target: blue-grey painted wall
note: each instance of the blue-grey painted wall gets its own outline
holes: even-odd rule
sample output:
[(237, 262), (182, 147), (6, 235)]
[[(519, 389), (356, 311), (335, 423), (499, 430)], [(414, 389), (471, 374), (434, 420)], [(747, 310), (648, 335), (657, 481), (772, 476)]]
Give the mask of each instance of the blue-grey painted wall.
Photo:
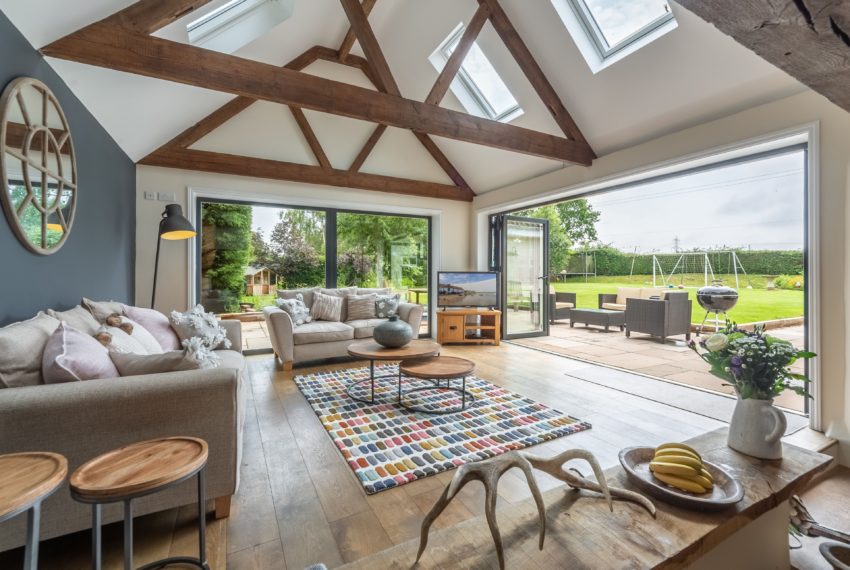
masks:
[(19, 242), (5, 216), (0, 212), (0, 325), (27, 318), (44, 308), (69, 308), (79, 303), (82, 296), (98, 299), (114, 299), (126, 302), (133, 300), (135, 243), (135, 165), (40, 55), (0, 11), (0, 91), (15, 77), (28, 76), (41, 80), (51, 88), (66, 113), (76, 150), (79, 188), (76, 216), (70, 235), (62, 248), (52, 255), (44, 256), (31, 253)]

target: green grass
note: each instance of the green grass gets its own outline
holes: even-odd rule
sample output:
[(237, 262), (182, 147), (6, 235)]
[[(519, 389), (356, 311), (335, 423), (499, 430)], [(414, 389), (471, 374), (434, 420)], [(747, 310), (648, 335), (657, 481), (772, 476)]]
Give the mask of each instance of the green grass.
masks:
[[(741, 324), (794, 317), (804, 316), (804, 295), (802, 291), (788, 290), (769, 290), (765, 288), (767, 280), (762, 276), (751, 276), (753, 289), (746, 288), (746, 281), (742, 278), (738, 304), (728, 314), (729, 319)], [(652, 280), (651, 276), (610, 276), (590, 278), (586, 284), (582, 278), (569, 278), (567, 283), (560, 282), (554, 283), (555, 289), (559, 291), (573, 292), (577, 294), (577, 307), (598, 307), (598, 293), (616, 293), (619, 287), (652, 287)], [(705, 313), (695, 300), (696, 290), (690, 286), (702, 286), (702, 278), (685, 281), (686, 288), (693, 303), (692, 322), (701, 323)], [(725, 282), (734, 286), (734, 281), (728, 278)]]

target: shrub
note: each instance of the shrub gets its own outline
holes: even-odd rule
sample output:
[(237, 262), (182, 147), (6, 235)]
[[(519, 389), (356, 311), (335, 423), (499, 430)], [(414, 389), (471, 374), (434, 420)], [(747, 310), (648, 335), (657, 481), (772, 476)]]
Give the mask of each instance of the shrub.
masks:
[(804, 277), (801, 275), (779, 275), (774, 281), (775, 286), (780, 289), (797, 290), (802, 290), (805, 284)]

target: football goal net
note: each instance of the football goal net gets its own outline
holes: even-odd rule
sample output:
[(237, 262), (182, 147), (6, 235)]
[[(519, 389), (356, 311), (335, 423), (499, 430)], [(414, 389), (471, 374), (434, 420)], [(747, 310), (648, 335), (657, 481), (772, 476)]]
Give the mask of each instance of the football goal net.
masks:
[(654, 254), (652, 259), (653, 273), (653, 287), (674, 285), (687, 286), (706, 286), (719, 279), (719, 276), (730, 276), (734, 281), (736, 289), (740, 288), (740, 276), (745, 277), (748, 288), (750, 285), (749, 278), (737, 254), (733, 251), (714, 251), (710, 252), (697, 252), (662, 254)]

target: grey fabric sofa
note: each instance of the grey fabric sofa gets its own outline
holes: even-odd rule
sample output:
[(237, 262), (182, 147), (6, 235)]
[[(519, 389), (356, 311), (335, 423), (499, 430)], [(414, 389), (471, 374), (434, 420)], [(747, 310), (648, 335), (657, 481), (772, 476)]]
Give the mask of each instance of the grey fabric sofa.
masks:
[[(214, 509), (218, 518), (229, 515), (230, 499), (237, 489), (248, 386), (245, 360), (238, 350), (241, 345), (240, 322), (222, 321), (234, 349), (217, 351), (221, 359), (221, 367), (212, 369), (0, 389), (0, 454), (30, 451), (50, 451), (60, 453), (68, 459), (69, 474), (83, 463), (102, 453), (135, 442), (159, 437), (179, 435), (200, 437), (209, 443), (209, 458), (206, 470), (206, 496), (210, 498), (207, 509)], [(90, 506), (76, 502), (71, 498), (66, 480), (62, 487), (42, 504), (41, 538), (46, 539), (91, 528)], [(134, 512), (136, 516), (196, 503), (196, 484), (193, 479), (172, 488), (134, 501)], [(0, 533), (0, 552), (25, 544), (26, 516), (20, 516), (3, 523)], [(122, 503), (103, 506), (103, 524), (122, 520)]]
[[(323, 359), (348, 356), (347, 347), (354, 342), (372, 338), (372, 332), (376, 326), (386, 320), (378, 318), (355, 320), (347, 320), (347, 307), (344, 299), (342, 322), (314, 321), (296, 327), (289, 314), (276, 307), (268, 307), (263, 310), (275, 356), (281, 361), (284, 370), (291, 370), (294, 364)], [(309, 307), (312, 303), (312, 293), (316, 291), (344, 297), (354, 294), (361, 295), (370, 293), (389, 294), (389, 289), (365, 289), (353, 288), (323, 289), (317, 288), (294, 290), (280, 290), (277, 295), (284, 297), (302, 292), (305, 302)], [(424, 309), (422, 305), (407, 303), (400, 303), (398, 309), (399, 318), (410, 325), (415, 335), (419, 331)]]

